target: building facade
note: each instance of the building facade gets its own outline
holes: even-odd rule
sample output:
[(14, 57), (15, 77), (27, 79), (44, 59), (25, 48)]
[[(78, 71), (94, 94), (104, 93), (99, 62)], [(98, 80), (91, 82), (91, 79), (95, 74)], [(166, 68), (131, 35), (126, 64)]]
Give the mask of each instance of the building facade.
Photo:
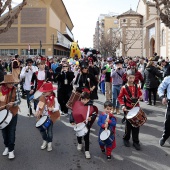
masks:
[[(15, 20), (12, 26), (6, 33), (0, 34), (0, 56), (12, 55), (17, 54), (24, 56), (34, 56), (39, 54), (49, 56), (64, 56), (69, 55), (70, 49), (70, 43), (75, 39), (71, 31), (73, 28), (73, 24), (65, 6), (62, 0), (39, 0), (37, 5), (36, 0), (31, 2), (31, 5), (28, 3), (23, 9), (19, 15), (18, 19)], [(18, 7), (17, 5), (13, 10)], [(3, 19), (4, 15), (1, 19)]]
[(119, 24), (118, 21), (117, 16), (118, 15), (114, 13), (111, 13), (107, 14), (101, 14), (99, 17), (97, 22), (96, 23), (95, 33), (93, 37), (93, 48), (98, 50), (100, 51), (101, 42), (104, 38), (108, 37), (108, 30), (112, 28), (113, 28), (117, 29)]
[(169, 57), (170, 55), (170, 32), (169, 28), (165, 26), (166, 25), (162, 23), (155, 7), (155, 4), (153, 0), (139, 0), (139, 2), (137, 8), (137, 12), (143, 15), (143, 46), (144, 48), (143, 52), (143, 56), (147, 57), (151, 57), (155, 51), (159, 56), (165, 57)]

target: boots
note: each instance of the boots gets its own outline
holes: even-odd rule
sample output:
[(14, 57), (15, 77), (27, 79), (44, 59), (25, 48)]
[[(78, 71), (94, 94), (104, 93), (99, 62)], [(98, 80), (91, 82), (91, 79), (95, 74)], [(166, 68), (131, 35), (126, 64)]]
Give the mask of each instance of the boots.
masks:
[(82, 150), (82, 144), (78, 144), (77, 146), (77, 150), (80, 151)]
[(42, 143), (41, 148), (42, 150), (46, 148), (47, 146), (47, 141), (43, 140), (43, 145)]
[(120, 112), (119, 108), (116, 108), (116, 114), (120, 114)]
[(52, 142), (49, 142), (47, 145), (47, 150), (48, 152), (52, 151)]
[(5, 149), (3, 153), (1, 154), (4, 156), (8, 155), (9, 149), (8, 151), (8, 147), (5, 147)]
[(10, 152), (9, 153), (8, 159), (9, 158), (10, 159), (14, 159), (15, 158), (14, 151), (14, 150)]

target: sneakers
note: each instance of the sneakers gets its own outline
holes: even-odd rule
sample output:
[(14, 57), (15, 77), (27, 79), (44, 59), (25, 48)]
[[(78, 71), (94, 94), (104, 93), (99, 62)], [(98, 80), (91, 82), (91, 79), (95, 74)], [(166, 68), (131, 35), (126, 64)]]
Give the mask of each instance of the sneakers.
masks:
[(47, 150), (48, 152), (52, 151), (52, 142), (49, 142), (47, 145)]
[(14, 159), (15, 158), (14, 151), (14, 150), (10, 152), (9, 153), (8, 158), (10, 159)]
[(133, 143), (133, 147), (134, 146), (136, 150), (141, 150), (140, 145), (139, 143)]
[(123, 139), (124, 144), (126, 147), (130, 147), (130, 142), (127, 140)]
[(85, 151), (85, 155), (86, 159), (90, 159), (91, 157), (90, 152), (89, 151)]
[(8, 147), (5, 147), (5, 149), (3, 153), (1, 154), (4, 156), (8, 155), (9, 149), (8, 151)]
[(43, 145), (42, 143), (41, 148), (42, 150), (46, 148), (47, 146), (47, 141), (43, 140)]
[(77, 150), (80, 151), (82, 150), (82, 144), (78, 144), (77, 146)]
[(112, 160), (111, 159), (111, 155), (108, 155), (107, 158), (108, 161)]
[(159, 145), (162, 146), (164, 145), (166, 140), (162, 137), (159, 141)]

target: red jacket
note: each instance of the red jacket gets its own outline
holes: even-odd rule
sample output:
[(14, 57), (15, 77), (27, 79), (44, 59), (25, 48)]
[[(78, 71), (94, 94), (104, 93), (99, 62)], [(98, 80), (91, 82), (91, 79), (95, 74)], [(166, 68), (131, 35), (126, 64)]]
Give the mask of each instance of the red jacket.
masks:
[[(118, 100), (120, 104), (120, 105), (124, 105), (131, 109), (132, 107), (133, 109), (132, 101), (126, 88), (125, 87), (124, 85), (121, 89), (120, 94), (119, 92)], [(129, 89), (132, 95), (132, 97), (137, 97), (138, 99), (141, 95), (142, 96), (141, 88), (137, 86), (137, 96), (135, 96), (135, 93), (136, 89), (135, 85), (131, 86), (128, 86)], [(125, 102), (125, 100), (127, 100), (131, 102)], [(139, 102), (138, 104), (135, 106), (139, 106)], [(124, 98), (125, 96), (125, 99)]]

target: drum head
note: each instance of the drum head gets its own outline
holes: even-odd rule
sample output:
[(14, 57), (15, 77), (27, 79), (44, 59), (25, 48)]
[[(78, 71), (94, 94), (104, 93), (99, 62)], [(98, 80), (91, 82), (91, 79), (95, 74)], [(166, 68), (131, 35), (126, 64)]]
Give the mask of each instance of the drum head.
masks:
[(138, 111), (139, 113), (140, 108), (139, 107), (135, 107), (129, 111), (126, 117), (128, 119), (130, 119), (137, 115)]
[(1, 111), (0, 112), (0, 125), (5, 118), (7, 114), (7, 110), (5, 109)]
[(103, 141), (107, 139), (110, 135), (110, 130), (104, 130), (100, 135), (100, 139)]
[(42, 94), (42, 92), (38, 91), (37, 90), (34, 94), (34, 99), (35, 99), (39, 98)]
[(75, 131), (79, 131), (85, 127), (85, 123), (80, 123), (78, 124), (74, 127), (74, 129)]
[(45, 121), (47, 120), (48, 116), (42, 116), (38, 122), (36, 123), (36, 127), (39, 127), (44, 124)]

